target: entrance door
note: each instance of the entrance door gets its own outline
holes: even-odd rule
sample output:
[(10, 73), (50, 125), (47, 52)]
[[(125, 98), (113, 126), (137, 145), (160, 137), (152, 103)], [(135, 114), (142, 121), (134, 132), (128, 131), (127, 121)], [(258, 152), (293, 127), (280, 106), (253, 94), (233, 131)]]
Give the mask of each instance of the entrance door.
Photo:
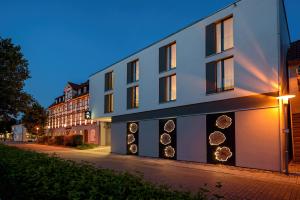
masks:
[(105, 140), (106, 142), (106, 146), (110, 146), (111, 144), (111, 128), (107, 128), (105, 132), (106, 134)]

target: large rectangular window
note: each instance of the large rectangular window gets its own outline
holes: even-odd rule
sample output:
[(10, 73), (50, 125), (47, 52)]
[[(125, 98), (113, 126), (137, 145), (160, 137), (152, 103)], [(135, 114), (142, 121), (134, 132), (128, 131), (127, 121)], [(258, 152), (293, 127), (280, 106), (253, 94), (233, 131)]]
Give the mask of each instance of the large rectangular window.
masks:
[(113, 89), (113, 83), (114, 85), (113, 81), (114, 83), (113, 76), (113, 72), (109, 72), (105, 74), (105, 91), (108, 91)]
[(139, 106), (139, 86), (132, 86), (134, 87), (127, 88), (127, 109), (138, 108)]
[(214, 23), (211, 24), (206, 27), (206, 56), (212, 55), (216, 53), (219, 53), (226, 50), (234, 47), (233, 28), (233, 17), (230, 17), (225, 19), (218, 22)]
[(134, 60), (136, 61), (133, 61), (127, 64), (127, 83), (131, 83), (135, 82), (139, 80), (139, 60)]
[(113, 94), (108, 94), (104, 96), (104, 111), (105, 113), (109, 113), (113, 112), (113, 104), (114, 100), (113, 98)]
[(234, 87), (234, 61), (232, 56), (231, 58), (227, 58), (222, 60), (209, 63), (207, 63), (206, 68), (206, 87), (207, 93), (213, 93), (220, 92), (233, 89)]
[(176, 68), (176, 42), (170, 44), (160, 48), (159, 51), (159, 72), (162, 72), (170, 70)]
[(176, 74), (169, 76), (160, 78), (159, 83), (159, 101), (160, 103), (172, 101), (176, 100)]

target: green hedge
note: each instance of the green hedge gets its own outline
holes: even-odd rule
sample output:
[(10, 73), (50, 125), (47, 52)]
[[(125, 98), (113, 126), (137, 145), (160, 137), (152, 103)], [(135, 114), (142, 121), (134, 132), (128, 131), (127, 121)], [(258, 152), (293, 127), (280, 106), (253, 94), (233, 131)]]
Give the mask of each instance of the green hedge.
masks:
[(55, 140), (56, 145), (63, 145), (64, 143), (64, 136), (57, 136), (56, 135)]
[(40, 144), (57, 145), (63, 145), (67, 146), (76, 147), (83, 144), (83, 136), (81, 135), (68, 135), (64, 136), (43, 136), (38, 138), (37, 142)]
[(199, 193), (193, 195), (189, 193), (174, 191), (169, 190), (167, 187), (159, 187), (145, 181), (140, 177), (131, 175), (127, 173), (121, 173), (106, 169), (97, 169), (91, 165), (83, 164), (78, 164), (71, 161), (66, 161), (56, 157), (50, 157), (45, 154), (21, 150), (14, 147), (5, 146), (0, 144), (0, 199), (5, 200), (24, 200), (31, 199), (36, 200), (59, 199), (72, 199), (76, 200), (83, 199), (149, 199), (206, 199), (205, 195), (206, 191), (202, 189)]
[(81, 135), (72, 135), (68, 136), (64, 136), (64, 145), (67, 146), (75, 147), (83, 144), (83, 136)]

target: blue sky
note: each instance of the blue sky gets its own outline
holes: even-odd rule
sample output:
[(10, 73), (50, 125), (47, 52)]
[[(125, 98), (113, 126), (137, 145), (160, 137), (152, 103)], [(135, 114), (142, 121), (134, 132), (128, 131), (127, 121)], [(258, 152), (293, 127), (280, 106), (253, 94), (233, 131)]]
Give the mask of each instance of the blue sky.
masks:
[[(187, 0), (183, 1), (167, 0), (92, 0), (86, 1), (82, 0), (0, 0), (0, 37), (11, 37), (14, 43), (21, 45), (23, 53), (29, 61), (32, 78), (26, 81), (25, 90), (34, 96), (45, 108), (52, 103), (55, 97), (61, 95), (64, 87), (68, 81), (78, 83), (86, 81), (91, 74), (140, 49), (197, 20), (210, 14), (235, 1), (233, 0)], [(300, 0), (285, 0), (292, 42), (300, 38), (299, 12)]]

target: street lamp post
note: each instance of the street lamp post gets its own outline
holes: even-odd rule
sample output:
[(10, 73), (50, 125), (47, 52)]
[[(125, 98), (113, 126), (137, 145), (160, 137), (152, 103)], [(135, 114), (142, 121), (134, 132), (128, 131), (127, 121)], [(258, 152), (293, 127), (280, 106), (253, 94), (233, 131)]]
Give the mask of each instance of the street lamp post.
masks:
[(289, 172), (288, 168), (289, 156), (289, 134), (290, 132), (288, 122), (288, 109), (289, 99), (293, 98), (296, 96), (294, 95), (286, 95), (276, 98), (282, 101), (284, 109), (284, 127), (283, 131), (285, 134), (285, 172), (288, 176)]

